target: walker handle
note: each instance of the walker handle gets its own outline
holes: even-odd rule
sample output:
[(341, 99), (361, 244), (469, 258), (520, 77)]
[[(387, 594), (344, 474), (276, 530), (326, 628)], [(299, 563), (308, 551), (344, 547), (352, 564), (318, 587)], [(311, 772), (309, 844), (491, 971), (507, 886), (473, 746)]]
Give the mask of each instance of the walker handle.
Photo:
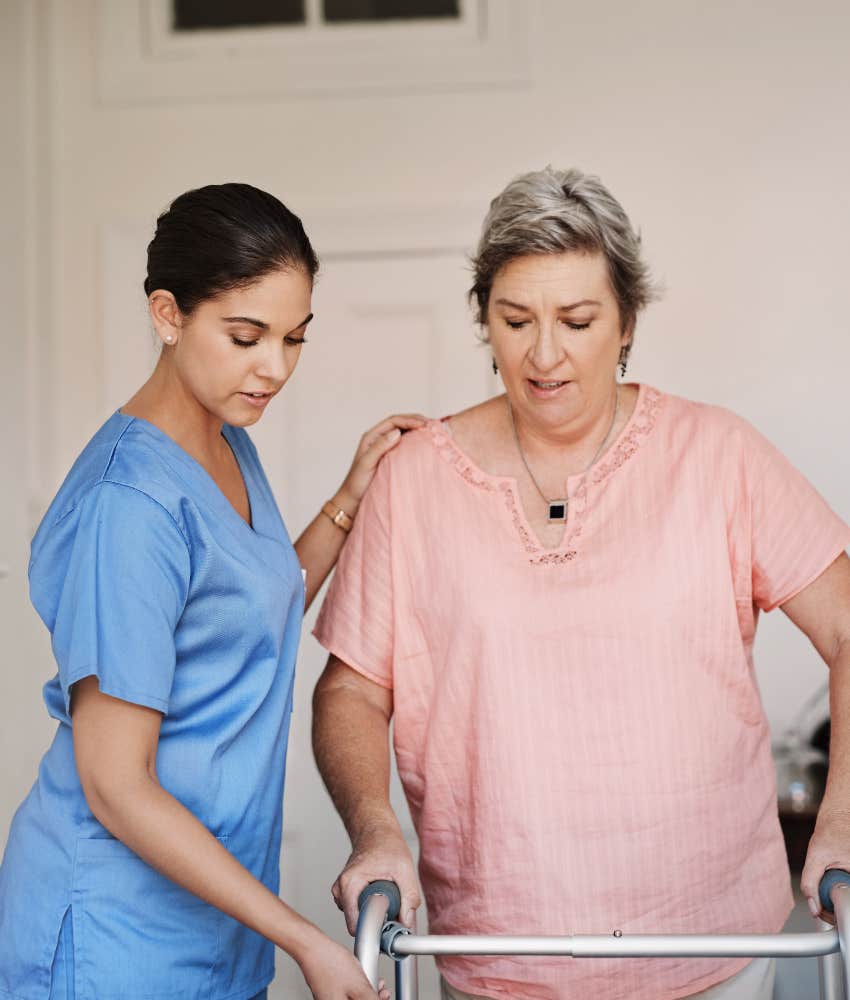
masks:
[(845, 885), (850, 886), (850, 872), (840, 869), (827, 869), (822, 876), (819, 886), (819, 898), (822, 909), (826, 912), (833, 913), (834, 910), (831, 898), (831, 892), (836, 885)]
[(367, 899), (374, 895), (381, 894), (387, 897), (389, 902), (386, 919), (392, 921), (398, 918), (401, 907), (401, 893), (395, 882), (388, 880), (376, 880), (367, 884), (358, 897), (358, 910), (362, 910)]

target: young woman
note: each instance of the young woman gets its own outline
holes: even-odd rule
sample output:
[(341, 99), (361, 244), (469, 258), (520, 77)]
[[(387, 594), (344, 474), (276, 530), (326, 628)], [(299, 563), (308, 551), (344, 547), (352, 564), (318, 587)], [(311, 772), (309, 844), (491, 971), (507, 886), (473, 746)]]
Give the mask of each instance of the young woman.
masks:
[(281, 809), (295, 657), (303, 612), (332, 568), (379, 460), (420, 417), (392, 416), (366, 433), (340, 489), (292, 546), (246, 428), (256, 422), (295, 370), (310, 319), (312, 284), (319, 263), (299, 220), (271, 195), (244, 184), (227, 184), (186, 192), (161, 216), (148, 251), (147, 293), (152, 324), (164, 347), (154, 373), (122, 409), (113, 414), (81, 452), (32, 541), (31, 600), (51, 633), (59, 673), (45, 687), (46, 706), (59, 725), (33, 788), (14, 818), (0, 874), (0, 997), (22, 1000), (157, 997), (186, 1000), (244, 1000), (262, 995), (274, 974), (274, 944), (293, 956), (317, 999), (376, 997), (352, 956), (278, 899)]

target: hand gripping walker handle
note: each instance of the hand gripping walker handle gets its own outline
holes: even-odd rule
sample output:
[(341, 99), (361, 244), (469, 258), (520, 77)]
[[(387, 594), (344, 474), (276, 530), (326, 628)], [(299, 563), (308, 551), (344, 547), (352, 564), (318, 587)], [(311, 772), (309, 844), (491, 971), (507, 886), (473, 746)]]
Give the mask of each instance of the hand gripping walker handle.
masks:
[(819, 898), (822, 908), (826, 912), (833, 913), (834, 911), (831, 895), (833, 888), (837, 885), (846, 885), (850, 886), (850, 872), (840, 869), (835, 868), (826, 870), (821, 879), (819, 886)]
[(401, 907), (401, 893), (395, 882), (388, 880), (377, 880), (369, 883), (362, 891), (358, 898), (358, 910), (362, 910), (365, 903), (371, 896), (381, 894), (387, 897), (389, 903), (386, 917), (387, 921), (393, 921), (398, 918)]

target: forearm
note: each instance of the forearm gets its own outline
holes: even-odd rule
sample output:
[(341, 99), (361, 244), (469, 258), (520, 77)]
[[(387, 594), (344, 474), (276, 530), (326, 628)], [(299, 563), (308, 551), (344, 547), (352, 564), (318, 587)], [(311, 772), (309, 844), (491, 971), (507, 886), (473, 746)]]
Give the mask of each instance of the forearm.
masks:
[(821, 809), (850, 814), (850, 640), (839, 643), (830, 662), (830, 733), (829, 766), (827, 785)]
[(376, 879), (390, 879), (399, 886), (402, 899), (401, 920), (412, 929), (420, 897), (413, 859), (391, 806), (389, 797), (390, 769), (389, 724), (393, 710), (392, 692), (357, 673), (332, 655), (313, 694), (313, 745), (318, 767), (351, 839), (352, 853), (331, 891), (345, 915), (348, 929), (353, 935), (357, 922), (357, 901), (363, 886)]
[(313, 711), (313, 748), (319, 770), (353, 845), (368, 834), (388, 829), (401, 833), (389, 799), (390, 768), (389, 723), (384, 712), (353, 691), (342, 687), (322, 688), (321, 683), (314, 694)]
[[(305, 610), (309, 607), (329, 574), (335, 565), (348, 534), (325, 514), (321, 510), (300, 535), (294, 544), (299, 563), (306, 572)], [(341, 509), (353, 519), (359, 506), (359, 501), (342, 488), (331, 499), (335, 506)]]
[(201, 822), (149, 774), (124, 777), (110, 789), (86, 790), (90, 806), (101, 823), (152, 867), (171, 880), (270, 940), (300, 961), (319, 933), (318, 929), (296, 913), (252, 875), (204, 826)]

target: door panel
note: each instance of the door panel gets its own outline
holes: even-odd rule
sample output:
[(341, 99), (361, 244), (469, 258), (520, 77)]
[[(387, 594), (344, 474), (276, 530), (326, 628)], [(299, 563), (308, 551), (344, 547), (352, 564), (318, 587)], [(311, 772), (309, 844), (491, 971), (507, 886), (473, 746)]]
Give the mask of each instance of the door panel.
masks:
[[(430, 416), (441, 416), (475, 403), (496, 391), (487, 350), (479, 345), (465, 298), (468, 274), (462, 253), (335, 259), (321, 275), (315, 289), (313, 320), (297, 371), (253, 434), (290, 531), (295, 536), (336, 489), (346, 472), (361, 432), (393, 411), (420, 411)], [(321, 603), (321, 595), (307, 615), (299, 660), (285, 802), (285, 834), (282, 864), (282, 895), (326, 930), (335, 930), (338, 941), (349, 944), (342, 920), (328, 892), (348, 854), (349, 843), (313, 764), (310, 746), (310, 697), (327, 655), (309, 633)], [(291, 962), (281, 959), (275, 996), (309, 996)], [(415, 855), (416, 841), (400, 785), (393, 776), (392, 800)], [(421, 962), (422, 997), (437, 996), (432, 962)]]

